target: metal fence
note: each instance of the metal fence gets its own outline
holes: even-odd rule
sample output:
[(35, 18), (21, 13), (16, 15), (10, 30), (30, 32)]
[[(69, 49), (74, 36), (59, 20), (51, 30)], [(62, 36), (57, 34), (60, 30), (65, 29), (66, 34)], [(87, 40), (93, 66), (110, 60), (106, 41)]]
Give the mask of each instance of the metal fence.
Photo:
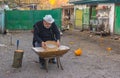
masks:
[(53, 10), (33, 10), (27, 11), (29, 10), (23, 11), (16, 10), (12, 11), (6, 11), (5, 14), (5, 25), (6, 29), (11, 30), (31, 30), (32, 29), (34, 24), (38, 21), (43, 19), (43, 17), (47, 14), (51, 14), (55, 20), (56, 23), (59, 28), (61, 29), (61, 16), (62, 10), (60, 9), (55, 9)]

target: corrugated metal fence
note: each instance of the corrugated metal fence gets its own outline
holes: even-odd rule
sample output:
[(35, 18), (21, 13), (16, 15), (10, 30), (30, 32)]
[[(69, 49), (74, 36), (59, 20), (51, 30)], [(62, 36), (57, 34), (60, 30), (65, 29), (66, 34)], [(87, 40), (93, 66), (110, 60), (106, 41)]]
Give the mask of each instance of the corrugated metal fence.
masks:
[(6, 11), (5, 14), (5, 23), (6, 29), (11, 30), (31, 30), (33, 27), (34, 23), (35, 23), (40, 20), (44, 18), (43, 17), (47, 14), (51, 14), (55, 20), (56, 23), (59, 28), (61, 29), (61, 14), (62, 12), (61, 11), (63, 10), (59, 9), (56, 9), (52, 10), (37, 10), (23, 11), (16, 10), (12, 11)]

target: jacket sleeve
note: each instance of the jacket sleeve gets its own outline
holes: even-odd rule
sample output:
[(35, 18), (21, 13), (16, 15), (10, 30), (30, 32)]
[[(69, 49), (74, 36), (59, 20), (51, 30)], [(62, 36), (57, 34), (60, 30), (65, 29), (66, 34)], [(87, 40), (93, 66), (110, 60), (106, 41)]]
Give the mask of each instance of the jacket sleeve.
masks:
[(60, 40), (60, 32), (58, 28), (54, 22), (53, 25), (53, 29), (52, 29), (55, 36), (56, 40)]
[(36, 23), (34, 26), (34, 37), (37, 42), (40, 43), (42, 42), (42, 40), (39, 36), (39, 29)]

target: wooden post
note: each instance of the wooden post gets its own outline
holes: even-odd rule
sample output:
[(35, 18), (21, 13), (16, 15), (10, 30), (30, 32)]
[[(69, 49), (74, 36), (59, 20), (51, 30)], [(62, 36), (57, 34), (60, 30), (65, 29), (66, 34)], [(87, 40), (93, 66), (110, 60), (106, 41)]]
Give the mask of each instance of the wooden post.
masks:
[(15, 50), (14, 55), (14, 57), (12, 67), (17, 68), (22, 67), (22, 62), (24, 51), (22, 50)]

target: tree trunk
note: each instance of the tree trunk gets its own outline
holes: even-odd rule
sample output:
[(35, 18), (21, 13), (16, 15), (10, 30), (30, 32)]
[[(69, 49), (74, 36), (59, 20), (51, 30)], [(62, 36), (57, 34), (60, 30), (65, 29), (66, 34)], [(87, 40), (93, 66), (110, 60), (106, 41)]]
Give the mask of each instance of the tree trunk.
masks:
[(17, 68), (22, 67), (22, 62), (24, 51), (22, 50), (15, 50), (14, 55), (14, 57), (12, 67)]

